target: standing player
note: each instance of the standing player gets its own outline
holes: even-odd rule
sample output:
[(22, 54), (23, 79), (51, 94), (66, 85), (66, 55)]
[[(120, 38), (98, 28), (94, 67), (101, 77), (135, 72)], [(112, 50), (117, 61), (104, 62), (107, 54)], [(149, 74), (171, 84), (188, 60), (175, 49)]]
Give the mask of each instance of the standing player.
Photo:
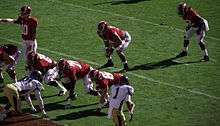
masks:
[(75, 85), (76, 81), (82, 78), (84, 83), (84, 87), (87, 93), (88, 93), (95, 96), (99, 95), (97, 91), (93, 89), (93, 84), (91, 80), (88, 75), (93, 68), (88, 64), (78, 61), (67, 60), (65, 59), (60, 59), (58, 63), (59, 76), (60, 76), (62, 83), (67, 90), (69, 91), (69, 95), (68, 99), (70, 99), (72, 100), (76, 98), (75, 87)]
[(20, 16), (16, 19), (9, 19), (11, 18), (4, 19), (0, 19), (0, 22), (7, 23), (11, 23), (20, 24), (22, 29), (22, 35), (24, 52), (25, 60), (26, 60), (28, 52), (32, 51), (36, 52), (37, 48), (36, 34), (36, 30), (37, 28), (38, 22), (36, 17), (31, 16), (31, 12), (32, 10), (30, 6), (26, 5), (22, 7), (21, 6), (20, 12)]
[(4, 81), (3, 75), (2, 73), (3, 69), (6, 69), (6, 71), (13, 81), (14, 82), (18, 81), (17, 80), (15, 69), (15, 64), (17, 63), (20, 52), (17, 47), (18, 46), (15, 46), (10, 44), (6, 44), (4, 45), (0, 45), (0, 83), (3, 83)]
[(49, 85), (57, 87), (60, 91), (58, 95), (60, 96), (65, 95), (67, 91), (56, 79), (58, 76), (58, 70), (56, 66), (57, 66), (56, 61), (55, 61), (48, 57), (42, 54), (38, 53), (36, 53), (32, 51), (28, 54), (27, 63), (26, 69), (31, 72), (35, 70), (37, 70), (41, 72), (43, 74), (44, 78), (43, 78), (45, 83)]
[(126, 79), (123, 79), (121, 84), (114, 84), (111, 89), (111, 94), (109, 100), (109, 104), (108, 117), (112, 119), (115, 124), (115, 126), (125, 126), (126, 124), (125, 115), (124, 117), (123, 110), (123, 105), (124, 101), (126, 101), (128, 109), (130, 116), (130, 120), (128, 121), (131, 121), (133, 117), (133, 115), (135, 104), (132, 102), (131, 97), (134, 91), (134, 88), (132, 86), (128, 85), (126, 84), (128, 84)]
[(40, 72), (38, 71), (34, 71), (28, 76), (27, 76), (20, 80), (15, 83), (6, 85), (6, 86), (4, 89), (4, 94), (8, 99), (9, 103), (4, 107), (4, 111), (0, 113), (2, 118), (3, 117), (6, 118), (7, 116), (7, 112), (8, 114), (11, 110), (17, 113), (22, 113), (21, 106), (21, 100), (20, 96), (25, 96), (26, 101), (28, 102), (31, 108), (31, 110), (36, 112), (37, 111), (33, 105), (31, 99), (30, 95), (35, 92), (35, 96), (38, 101), (41, 112), (42, 110), (43, 117), (47, 117), (47, 113), (45, 112), (43, 100), (41, 96), (41, 92), (42, 86), (41, 82), (42, 80), (42, 76)]
[[(109, 90), (112, 85), (116, 84), (120, 84), (122, 82), (123, 78), (128, 78), (120, 73), (110, 73), (102, 71), (97, 70), (93, 70), (89, 73), (89, 78), (90, 76), (91, 80), (95, 81), (96, 85), (96, 89), (100, 92), (101, 95), (99, 103), (97, 107), (97, 112), (100, 112), (102, 108), (106, 105), (107, 105), (109, 96)], [(128, 80), (127, 81), (128, 83)]]
[(98, 23), (97, 32), (98, 36), (103, 40), (105, 47), (106, 58), (108, 59), (107, 63), (100, 68), (111, 67), (114, 65), (112, 59), (112, 54), (114, 50), (115, 49), (122, 62), (124, 66), (124, 70), (128, 70), (128, 65), (124, 52), (126, 48), (127, 48), (131, 41), (131, 37), (127, 31), (124, 31), (116, 27), (112, 26), (110, 26), (106, 21), (102, 21)]
[(177, 8), (178, 14), (185, 20), (188, 25), (186, 27), (186, 31), (184, 37), (184, 42), (182, 52), (176, 56), (177, 58), (180, 57), (186, 56), (188, 55), (188, 51), (189, 39), (192, 37), (193, 33), (196, 33), (196, 38), (201, 49), (203, 53), (203, 57), (201, 61), (209, 61), (208, 51), (207, 50), (204, 39), (205, 35), (205, 32), (209, 30), (208, 21), (203, 18), (192, 8), (184, 3), (180, 3)]

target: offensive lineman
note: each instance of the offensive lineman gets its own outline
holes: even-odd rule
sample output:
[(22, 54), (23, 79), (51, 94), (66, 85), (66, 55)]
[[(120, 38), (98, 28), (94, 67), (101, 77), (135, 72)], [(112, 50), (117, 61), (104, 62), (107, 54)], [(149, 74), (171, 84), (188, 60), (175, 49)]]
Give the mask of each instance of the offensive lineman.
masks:
[(125, 31), (113, 26), (110, 26), (106, 21), (102, 21), (98, 23), (97, 32), (98, 36), (103, 40), (105, 47), (105, 54), (107, 59), (108, 59), (107, 63), (100, 67), (103, 68), (115, 66), (114, 65), (112, 59), (112, 55), (115, 48), (116, 50), (116, 51), (122, 62), (124, 66), (124, 69), (122, 69), (128, 71), (128, 65), (124, 52), (126, 48), (127, 48), (131, 41), (131, 37), (127, 31)]
[(69, 92), (69, 97), (66, 99), (69, 99), (74, 100), (76, 97), (75, 89), (75, 85), (76, 81), (82, 78), (83, 79), (85, 91), (89, 94), (94, 96), (98, 96), (100, 94), (95, 90), (93, 88), (93, 84), (90, 78), (89, 79), (89, 74), (92, 69), (93, 71), (93, 68), (88, 64), (84, 63), (80, 61), (75, 61), (63, 59), (60, 59), (57, 64), (59, 73), (59, 76), (63, 85)]
[(43, 117), (47, 117), (47, 113), (45, 112), (43, 100), (41, 96), (41, 89), (43, 88), (41, 83), (42, 79), (42, 77), (41, 72), (37, 71), (33, 71), (29, 76), (25, 76), (24, 78), (20, 80), (15, 83), (6, 85), (4, 89), (4, 94), (8, 99), (9, 103), (4, 107), (4, 111), (0, 113), (2, 118), (3, 117), (6, 118), (8, 113), (12, 110), (13, 111), (16, 113), (22, 113), (21, 106), (21, 100), (20, 96), (24, 96), (26, 100), (30, 106), (32, 111), (36, 112), (37, 111), (33, 105), (31, 99), (30, 94), (34, 92), (35, 96), (38, 101), (41, 112), (42, 110)]
[(37, 50), (36, 30), (37, 28), (38, 22), (36, 17), (31, 16), (31, 12), (32, 10), (30, 6), (26, 5), (22, 7), (21, 6), (20, 12), (20, 16), (16, 19), (7, 18), (5, 19), (0, 19), (0, 23), (9, 23), (20, 24), (22, 29), (23, 48), (24, 55), (25, 61), (27, 57), (27, 56), (30, 51), (32, 51), (36, 52)]
[(13, 81), (14, 82), (18, 81), (17, 80), (15, 69), (15, 64), (17, 63), (19, 56), (20, 52), (17, 47), (18, 46), (15, 46), (11, 44), (6, 44), (4, 45), (0, 45), (0, 83), (3, 83), (4, 81), (3, 75), (2, 72), (5, 68), (6, 70), (6, 71)]
[[(121, 84), (122, 80), (125, 80), (123, 79), (127, 77), (126, 76), (116, 72), (114, 73), (110, 73), (103, 71), (96, 70), (92, 70), (89, 74), (89, 76), (93, 82), (94, 80), (96, 84), (96, 90), (100, 92), (101, 95), (98, 106), (97, 105), (97, 110), (95, 111), (100, 112), (103, 107), (108, 104), (109, 100), (108, 102), (109, 96), (109, 91), (111, 86), (117, 84)], [(127, 78), (127, 82), (128, 84), (128, 80)]]
[(189, 39), (192, 37), (193, 33), (196, 33), (196, 38), (201, 49), (203, 54), (203, 59), (202, 57), (201, 61), (209, 61), (208, 51), (206, 47), (204, 39), (205, 35), (205, 32), (209, 30), (208, 21), (203, 18), (192, 8), (185, 3), (183, 2), (184, 3), (180, 3), (177, 7), (177, 11), (179, 16), (183, 18), (183, 20), (185, 20), (188, 25), (186, 27), (186, 31), (184, 37), (184, 42), (182, 52), (176, 56), (177, 58), (186, 56), (188, 55), (188, 51)]

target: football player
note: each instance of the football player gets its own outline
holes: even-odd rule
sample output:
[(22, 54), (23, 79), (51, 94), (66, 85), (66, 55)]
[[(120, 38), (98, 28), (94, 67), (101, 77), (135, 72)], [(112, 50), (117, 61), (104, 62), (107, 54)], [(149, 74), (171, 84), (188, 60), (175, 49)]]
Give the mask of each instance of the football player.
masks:
[(57, 77), (58, 79), (58, 70), (56, 66), (57, 66), (56, 61), (44, 55), (39, 53), (36, 53), (33, 51), (29, 53), (27, 57), (27, 64), (26, 69), (31, 72), (35, 70), (36, 70), (40, 71), (43, 75), (44, 76), (43, 79), (46, 84), (57, 87), (60, 91), (58, 95), (60, 96), (65, 95), (67, 91), (56, 79)]
[(177, 7), (177, 11), (179, 16), (183, 18), (186, 22), (187, 23), (186, 30), (184, 37), (184, 42), (182, 52), (176, 56), (177, 58), (185, 56), (189, 55), (188, 54), (188, 49), (189, 41), (193, 34), (195, 33), (196, 35), (196, 40), (197, 40), (200, 47), (203, 53), (203, 59), (202, 57), (201, 61), (209, 61), (209, 58), (208, 53), (204, 39), (205, 36), (205, 32), (209, 30), (208, 22), (202, 17), (192, 8), (185, 3), (183, 2), (184, 3), (180, 3)]
[(29, 76), (25, 76), (24, 78), (20, 80), (15, 83), (6, 85), (4, 88), (4, 94), (7, 98), (9, 102), (4, 108), (3, 112), (1, 112), (1, 115), (5, 115), (4, 117), (6, 118), (8, 113), (12, 111), (17, 114), (22, 113), (21, 104), (21, 96), (24, 96), (26, 100), (30, 106), (32, 111), (36, 112), (37, 111), (33, 105), (31, 99), (30, 95), (33, 93), (34, 93), (36, 98), (38, 101), (41, 112), (42, 110), (42, 115), (43, 117), (47, 117), (47, 113), (45, 112), (43, 100), (41, 95), (42, 83), (41, 85), (42, 77), (41, 72), (37, 71), (33, 71)]
[(115, 73), (111, 73), (103, 71), (96, 70), (92, 70), (89, 74), (90, 79), (96, 83), (96, 90), (100, 92), (101, 95), (98, 106), (97, 107), (97, 112), (100, 112), (103, 107), (108, 104), (109, 92), (109, 88), (113, 85), (117, 84), (121, 84), (122, 81), (126, 76), (116, 72)]
[(124, 66), (124, 69), (122, 70), (128, 70), (128, 65), (124, 52), (126, 48), (127, 48), (131, 41), (131, 37), (127, 31), (125, 31), (113, 26), (110, 26), (106, 21), (102, 21), (98, 23), (97, 32), (98, 36), (103, 40), (105, 47), (105, 53), (106, 57), (108, 60), (106, 64), (105, 64), (100, 68), (111, 67), (114, 65), (112, 59), (112, 54), (114, 50), (115, 49), (122, 62)]
[(20, 10), (20, 14), (18, 18), (16, 19), (9, 19), (11, 18), (4, 19), (0, 19), (0, 23), (13, 23), (21, 25), (22, 30), (22, 34), (23, 44), (25, 60), (28, 54), (28, 52), (32, 51), (36, 52), (37, 48), (36, 34), (36, 30), (37, 28), (38, 22), (36, 17), (31, 16), (31, 12), (32, 10), (30, 6), (26, 5), (24, 6), (22, 6)]
[[(115, 126), (124, 126), (126, 125), (126, 121), (125, 117), (123, 113), (123, 103), (126, 101), (130, 117), (130, 120), (128, 121), (131, 121), (133, 117), (133, 115), (135, 104), (132, 102), (131, 97), (132, 96), (134, 92), (134, 88), (132, 86), (128, 85), (127, 80), (126, 78), (122, 79), (122, 83), (118, 84), (112, 85), (111, 90), (111, 94), (109, 100), (109, 101), (108, 117), (111, 118), (112, 118), (113, 122), (114, 122)], [(123, 82), (124, 81), (126, 82)]]
[(19, 56), (20, 52), (17, 47), (18, 46), (15, 46), (11, 44), (7, 44), (3, 45), (0, 45), (0, 83), (3, 83), (4, 81), (3, 75), (2, 72), (5, 68), (6, 71), (13, 81), (14, 82), (18, 81), (17, 80), (15, 69), (15, 64), (17, 63)]
[(59, 72), (58, 72), (62, 83), (64, 86), (69, 92), (69, 97), (66, 99), (69, 99), (74, 100), (76, 97), (75, 89), (75, 85), (76, 81), (82, 78), (84, 83), (84, 87), (87, 93), (94, 96), (98, 96), (99, 95), (97, 91), (93, 89), (93, 84), (91, 80), (88, 75), (93, 68), (88, 64), (84, 63), (80, 61), (75, 61), (63, 59), (60, 59), (57, 64)]

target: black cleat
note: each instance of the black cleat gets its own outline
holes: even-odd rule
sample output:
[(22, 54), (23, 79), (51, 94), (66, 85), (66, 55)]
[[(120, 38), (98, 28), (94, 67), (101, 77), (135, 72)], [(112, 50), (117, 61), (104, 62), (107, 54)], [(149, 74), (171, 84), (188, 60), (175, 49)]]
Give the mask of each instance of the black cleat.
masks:
[(178, 58), (183, 57), (188, 55), (186, 51), (183, 51), (177, 55), (176, 58)]
[(126, 71), (129, 69), (127, 62), (126, 64), (125, 62), (123, 70)]
[(209, 56), (205, 55), (203, 58), (202, 60), (201, 58), (201, 62), (204, 62), (209, 61)]

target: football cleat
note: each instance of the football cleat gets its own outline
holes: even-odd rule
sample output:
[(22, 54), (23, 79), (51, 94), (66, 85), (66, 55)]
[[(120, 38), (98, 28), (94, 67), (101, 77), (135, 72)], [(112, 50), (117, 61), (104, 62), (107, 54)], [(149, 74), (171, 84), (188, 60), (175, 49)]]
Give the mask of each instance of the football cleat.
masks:
[(126, 64), (125, 62), (123, 70), (126, 71), (129, 69), (127, 62)]
[(186, 51), (183, 51), (177, 55), (176, 58), (178, 58), (183, 57), (188, 55)]
[(206, 55), (199, 61), (204, 62), (209, 61), (209, 56)]

